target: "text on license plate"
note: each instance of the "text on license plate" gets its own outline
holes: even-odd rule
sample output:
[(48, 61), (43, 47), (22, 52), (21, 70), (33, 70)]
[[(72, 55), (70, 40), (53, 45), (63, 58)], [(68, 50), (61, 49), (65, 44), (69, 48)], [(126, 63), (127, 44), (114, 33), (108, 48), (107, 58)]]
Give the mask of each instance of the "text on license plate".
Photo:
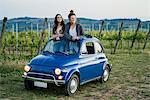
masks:
[(44, 82), (34, 81), (34, 86), (40, 87), (47, 88), (47, 83)]

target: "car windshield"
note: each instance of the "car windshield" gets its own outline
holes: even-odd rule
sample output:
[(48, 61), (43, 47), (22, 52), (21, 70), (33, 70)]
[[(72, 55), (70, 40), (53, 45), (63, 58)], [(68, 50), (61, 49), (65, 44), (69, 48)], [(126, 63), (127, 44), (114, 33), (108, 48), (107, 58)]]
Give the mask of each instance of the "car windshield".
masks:
[(53, 54), (58, 53), (67, 54), (65, 55), (70, 55), (77, 54), (79, 51), (80, 44), (79, 41), (77, 41), (75, 42), (62, 40), (62, 41), (49, 40), (45, 47), (43, 51), (43, 53), (47, 52)]

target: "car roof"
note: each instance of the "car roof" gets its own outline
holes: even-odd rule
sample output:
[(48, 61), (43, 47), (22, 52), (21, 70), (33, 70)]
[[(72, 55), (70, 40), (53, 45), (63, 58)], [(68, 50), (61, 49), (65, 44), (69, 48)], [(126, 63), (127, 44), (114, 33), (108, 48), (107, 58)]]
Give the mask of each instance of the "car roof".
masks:
[(100, 43), (99, 39), (96, 38), (91, 36), (83, 36), (81, 39), (82, 43), (83, 41), (92, 42), (99, 42)]

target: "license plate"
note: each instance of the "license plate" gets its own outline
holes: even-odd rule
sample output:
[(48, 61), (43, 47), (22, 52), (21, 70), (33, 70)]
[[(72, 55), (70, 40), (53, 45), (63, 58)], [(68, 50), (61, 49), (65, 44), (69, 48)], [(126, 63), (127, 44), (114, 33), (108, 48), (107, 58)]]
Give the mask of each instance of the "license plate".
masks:
[(34, 86), (45, 88), (47, 88), (47, 83), (44, 82), (34, 81)]

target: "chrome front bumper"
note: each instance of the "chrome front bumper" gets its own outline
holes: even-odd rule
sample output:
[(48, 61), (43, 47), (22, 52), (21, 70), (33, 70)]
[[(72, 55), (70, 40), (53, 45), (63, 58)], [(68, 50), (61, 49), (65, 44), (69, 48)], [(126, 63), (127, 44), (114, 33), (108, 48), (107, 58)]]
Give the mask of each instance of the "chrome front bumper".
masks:
[[(56, 78), (52, 75), (41, 73), (31, 72), (27, 72), (29, 73), (23, 72), (25, 73), (21, 76), (24, 78), (35, 81), (42, 81), (48, 83), (53, 83), (58, 86), (62, 85), (60, 84), (65, 84), (65, 80), (56, 80)], [(30, 74), (39, 75), (43, 75), (44, 76), (54, 78), (52, 79), (46, 79), (34, 77), (28, 76)]]

